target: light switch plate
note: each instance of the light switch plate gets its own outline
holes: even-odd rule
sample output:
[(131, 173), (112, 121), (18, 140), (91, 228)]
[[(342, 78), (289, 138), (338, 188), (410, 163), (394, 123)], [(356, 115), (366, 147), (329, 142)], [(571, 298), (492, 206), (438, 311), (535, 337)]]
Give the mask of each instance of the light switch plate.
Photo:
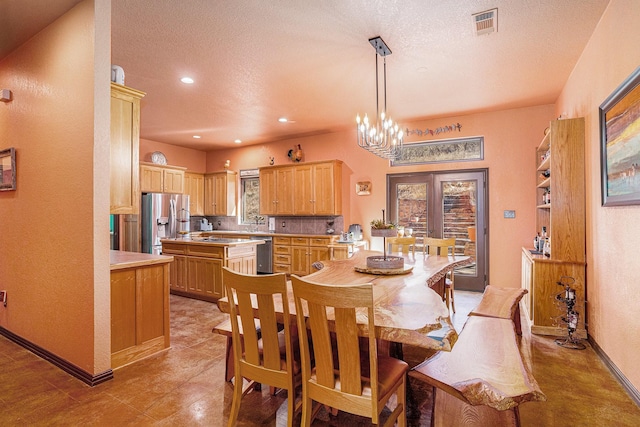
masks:
[(512, 219), (516, 217), (516, 213), (515, 210), (504, 210), (504, 218), (507, 218)]

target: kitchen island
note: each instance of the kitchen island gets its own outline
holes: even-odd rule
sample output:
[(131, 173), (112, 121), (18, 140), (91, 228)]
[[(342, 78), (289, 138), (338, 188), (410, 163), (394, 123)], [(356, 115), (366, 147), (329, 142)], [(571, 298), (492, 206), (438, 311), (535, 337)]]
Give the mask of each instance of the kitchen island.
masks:
[(222, 267), (227, 267), (234, 271), (246, 274), (256, 274), (256, 246), (265, 242), (261, 240), (209, 237), (195, 237), (190, 238), (165, 239), (161, 240), (163, 254), (172, 255), (174, 259), (170, 266), (170, 276), (169, 280), (171, 293), (183, 296), (214, 302), (225, 295), (222, 279)]
[(115, 369), (170, 348), (169, 300), (169, 263), (173, 261), (173, 257), (111, 250), (110, 254), (111, 286), (111, 368)]

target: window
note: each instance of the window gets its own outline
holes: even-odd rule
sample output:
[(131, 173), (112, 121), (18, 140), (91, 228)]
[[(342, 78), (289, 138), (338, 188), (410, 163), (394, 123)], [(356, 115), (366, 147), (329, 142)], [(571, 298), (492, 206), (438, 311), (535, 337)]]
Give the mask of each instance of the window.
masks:
[(240, 171), (241, 183), (241, 224), (256, 224), (256, 217), (260, 216), (259, 213), (259, 179), (257, 170), (253, 170), (249, 171)]

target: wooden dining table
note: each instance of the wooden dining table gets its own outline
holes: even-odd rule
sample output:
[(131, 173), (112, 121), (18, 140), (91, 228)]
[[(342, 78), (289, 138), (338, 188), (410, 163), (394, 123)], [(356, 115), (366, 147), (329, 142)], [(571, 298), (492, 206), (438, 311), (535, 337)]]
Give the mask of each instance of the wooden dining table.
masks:
[[(447, 273), (455, 268), (470, 263), (471, 259), (466, 256), (446, 256), (424, 255), (420, 253), (403, 255), (406, 270), (411, 270), (403, 274), (371, 274), (358, 271), (365, 268), (367, 256), (380, 256), (381, 252), (367, 251), (358, 251), (350, 258), (341, 260), (321, 261), (317, 266), (319, 270), (304, 277), (307, 280), (325, 284), (360, 284), (369, 283), (373, 284), (375, 336), (386, 341), (438, 350), (450, 351), (458, 338), (450, 318), (449, 311), (440, 294), (432, 288), (441, 283)], [(296, 314), (292, 289), (289, 282), (288, 301), (290, 314), (293, 318)], [(229, 313), (229, 300), (225, 297), (218, 300), (217, 304), (222, 312)], [(366, 315), (362, 312), (362, 335), (369, 336), (365, 329)], [(275, 300), (276, 312), (283, 313), (282, 301)]]

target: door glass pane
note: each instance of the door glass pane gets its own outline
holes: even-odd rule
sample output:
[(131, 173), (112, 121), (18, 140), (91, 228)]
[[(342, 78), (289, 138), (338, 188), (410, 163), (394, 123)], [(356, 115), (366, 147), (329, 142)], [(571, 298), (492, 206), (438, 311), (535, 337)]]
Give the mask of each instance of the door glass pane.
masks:
[(396, 209), (397, 215), (397, 225), (405, 227), (405, 235), (411, 234), (416, 236), (417, 242), (421, 242), (426, 233), (427, 227), (427, 183), (404, 183), (398, 184), (396, 189), (397, 203)]
[[(442, 182), (443, 233), (444, 238), (456, 237), (456, 254), (471, 256), (475, 258), (476, 247), (475, 234), (477, 223), (476, 213), (477, 203), (477, 180), (471, 180), (469, 181), (448, 181)], [(462, 268), (456, 270), (456, 274), (472, 275), (477, 275), (475, 262)]]

